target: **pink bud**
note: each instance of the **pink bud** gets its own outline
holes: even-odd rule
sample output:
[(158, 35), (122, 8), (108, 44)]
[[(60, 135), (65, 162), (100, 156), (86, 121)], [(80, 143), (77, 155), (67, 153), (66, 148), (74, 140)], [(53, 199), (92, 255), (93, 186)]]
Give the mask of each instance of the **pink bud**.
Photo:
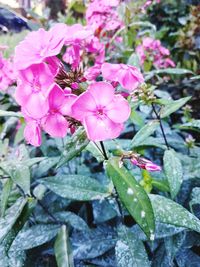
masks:
[(161, 167), (151, 162), (152, 163), (148, 163), (145, 165), (145, 169), (148, 171), (161, 171)]
[(151, 172), (152, 171), (161, 171), (161, 167), (148, 160), (144, 158), (137, 157), (136, 159), (136, 157), (132, 157), (131, 160), (132, 164), (133, 164), (141, 168)]
[(77, 82), (73, 82), (72, 84), (71, 82), (71, 88), (75, 90), (79, 88), (78, 83)]
[(70, 133), (73, 134), (75, 133), (76, 129), (77, 128), (73, 125), (71, 125), (70, 128)]

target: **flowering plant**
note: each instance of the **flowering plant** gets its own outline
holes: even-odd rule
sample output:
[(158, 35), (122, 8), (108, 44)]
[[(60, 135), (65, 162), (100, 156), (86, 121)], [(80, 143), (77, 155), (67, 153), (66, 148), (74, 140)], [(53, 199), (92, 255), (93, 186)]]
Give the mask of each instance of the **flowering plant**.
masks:
[[(2, 87), (2, 117), (0, 176), (2, 180), (0, 210), (0, 266), (45, 266), (46, 257), (50, 266), (84, 267), (89, 265), (118, 267), (149, 266), (170, 266), (172, 262), (181, 267), (183, 254), (185, 266), (189, 266), (185, 255), (196, 254), (189, 248), (198, 243), (198, 234), (200, 230), (200, 222), (195, 208), (198, 203), (198, 185), (199, 147), (193, 134), (185, 134), (186, 130), (199, 131), (199, 121), (194, 119), (190, 105), (191, 98), (181, 94), (176, 87), (183, 81), (178, 77), (184, 77), (186, 84), (196, 82), (199, 76), (191, 78), (193, 72), (176, 66), (170, 51), (159, 38), (154, 25), (144, 19), (154, 6), (158, 6), (160, 1), (136, 1), (138, 5), (130, 1), (101, 1), (94, 0), (87, 3), (83, 21), (78, 21), (71, 25), (61, 22), (53, 23), (48, 29), (40, 28), (30, 32), (15, 47), (14, 56), (7, 59), (1, 55), (0, 75)], [(192, 190), (190, 205), (185, 205), (186, 197)], [(192, 237), (191, 245), (185, 245), (186, 236)], [(70, 6), (76, 18), (77, 7)], [(176, 95), (170, 88), (176, 88)], [(15, 89), (10, 94), (10, 86)], [(6, 136), (10, 136), (8, 144)]]

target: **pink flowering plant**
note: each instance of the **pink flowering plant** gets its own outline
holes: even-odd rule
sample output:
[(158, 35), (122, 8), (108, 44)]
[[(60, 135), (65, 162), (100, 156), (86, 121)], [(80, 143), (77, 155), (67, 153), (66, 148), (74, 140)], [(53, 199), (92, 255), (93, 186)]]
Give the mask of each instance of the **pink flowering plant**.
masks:
[[(190, 77), (195, 74), (175, 63), (171, 52), (156, 30), (156, 26), (146, 20), (149, 10), (160, 5), (162, 1), (140, 1), (94, 0), (87, 2), (81, 12), (73, 2), (68, 10), (81, 18), (77, 23), (69, 24), (61, 22), (54, 22), (47, 28), (40, 27), (27, 33), (26, 37), (17, 44), (13, 53), (8, 59), (3, 56), (5, 46), (0, 46), (0, 83), (2, 107), (0, 113), (2, 118), (0, 176), (1, 181), (0, 224), (0, 266), (47, 266), (40, 258), (47, 258), (50, 266), (64, 267), (105, 266), (118, 267), (149, 266), (190, 266), (180, 264), (181, 253), (193, 253), (186, 245), (181, 247), (186, 235), (191, 234), (195, 243), (200, 232), (200, 221), (192, 206), (200, 203), (197, 200), (198, 183), (193, 186), (188, 180), (196, 179), (200, 148), (196, 142), (196, 136), (185, 131), (199, 131), (199, 120), (192, 118), (191, 97), (177, 89), (175, 94), (171, 89), (182, 85), (182, 78), (188, 83), (196, 82), (200, 77)], [(189, 206), (184, 204), (184, 192), (194, 190)], [(164, 258), (162, 263), (161, 254)]]

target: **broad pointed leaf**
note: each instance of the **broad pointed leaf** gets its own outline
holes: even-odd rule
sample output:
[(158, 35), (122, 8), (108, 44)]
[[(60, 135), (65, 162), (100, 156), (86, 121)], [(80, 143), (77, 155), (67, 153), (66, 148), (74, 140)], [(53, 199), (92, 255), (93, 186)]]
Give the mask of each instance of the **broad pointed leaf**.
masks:
[(164, 154), (164, 159), (163, 157), (164, 163), (164, 168), (167, 179), (169, 184), (171, 196), (173, 198), (177, 195), (180, 189), (181, 183), (182, 185), (183, 176), (183, 172), (182, 165), (180, 160), (177, 156), (175, 151), (173, 150), (166, 150)]
[(131, 147), (135, 147), (139, 145), (147, 139), (151, 134), (155, 132), (155, 131), (159, 125), (159, 121), (155, 120), (154, 121), (150, 121), (147, 125), (143, 126), (136, 134), (132, 140), (131, 145)]
[(170, 103), (164, 106), (166, 107), (162, 108), (160, 115), (161, 118), (164, 118), (168, 116), (179, 109), (189, 101), (191, 97), (189, 96), (190, 97), (185, 97), (178, 100), (173, 101)]
[(138, 266), (146, 267), (150, 267), (150, 263), (148, 259), (147, 252), (146, 254), (145, 248), (141, 240), (138, 239), (128, 228), (122, 227), (122, 229), (120, 229), (119, 236), (120, 239), (117, 242), (115, 249), (116, 258), (118, 267), (140, 267)]
[(12, 228), (15, 223), (17, 219), (20, 215), (27, 201), (27, 200), (23, 198), (19, 198), (15, 203), (13, 206), (11, 206), (7, 211), (6, 209), (5, 217), (0, 219), (0, 243), (3, 239)]
[(55, 193), (65, 198), (66, 198), (83, 201), (98, 199), (100, 199), (108, 196), (110, 193), (108, 188), (100, 184), (97, 180), (90, 178), (86, 176), (78, 175), (56, 175), (58, 176), (43, 178), (45, 179), (40, 179), (39, 182), (46, 186), (49, 189)]
[(51, 224), (38, 224), (40, 225), (35, 225), (29, 228), (25, 228), (20, 231), (13, 243), (11, 249), (11, 251), (18, 250), (25, 250), (33, 248), (41, 245), (44, 244), (54, 238), (58, 232), (59, 228), (59, 225)]
[(152, 207), (151, 203), (147, 194), (143, 188), (130, 173), (125, 167), (119, 166), (119, 158), (113, 158), (108, 161), (107, 168), (107, 172), (109, 176), (112, 180), (115, 186), (121, 200), (124, 205), (132, 216), (143, 230), (149, 238), (154, 232), (155, 228), (154, 216)]
[(60, 230), (57, 236), (54, 247), (56, 260), (57, 262), (58, 267), (74, 267), (73, 258), (73, 256), (71, 252), (69, 240), (68, 232), (65, 225), (63, 225)]
[(58, 167), (62, 166), (63, 165), (69, 161), (77, 155), (89, 144), (89, 140), (87, 138), (84, 128), (79, 128), (66, 143), (65, 149), (63, 153), (57, 166)]
[(196, 231), (200, 233), (200, 220), (195, 216), (187, 210), (180, 205), (173, 201), (169, 199), (159, 195), (150, 194), (149, 196), (152, 204), (156, 221), (173, 225), (181, 227), (183, 227)]

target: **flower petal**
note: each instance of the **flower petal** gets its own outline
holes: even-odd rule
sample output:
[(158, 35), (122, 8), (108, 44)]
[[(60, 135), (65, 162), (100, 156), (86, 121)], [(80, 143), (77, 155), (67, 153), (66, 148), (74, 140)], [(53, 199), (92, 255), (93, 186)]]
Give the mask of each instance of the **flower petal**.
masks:
[(60, 107), (60, 112), (64, 115), (72, 116), (73, 115), (72, 113), (72, 109), (71, 111), (72, 106), (77, 98), (77, 96), (73, 94), (68, 94), (70, 95), (65, 95), (65, 100), (64, 104)]
[(116, 123), (112, 122), (109, 118), (105, 117), (104, 119), (99, 118), (93, 115), (92, 115), (85, 117), (85, 118), (83, 123), (86, 129), (87, 135), (90, 140), (95, 141), (101, 141), (109, 139), (113, 139), (119, 136), (121, 132), (123, 129), (123, 124)]
[(24, 136), (27, 142), (28, 143), (34, 146), (40, 146), (41, 144), (41, 129), (37, 122), (33, 120), (31, 121), (29, 121), (26, 125), (24, 131)]
[(93, 96), (95, 101), (97, 105), (103, 107), (109, 104), (112, 100), (114, 96), (114, 92), (115, 90), (112, 85), (106, 82), (96, 82), (92, 84), (88, 87), (88, 92)]
[(129, 105), (128, 101), (124, 99), (121, 95), (115, 95), (114, 99), (113, 100), (107, 107), (107, 115), (113, 122), (118, 123), (122, 123), (124, 122), (129, 118), (131, 110)]
[(62, 105), (64, 104), (65, 100), (65, 94), (61, 88), (56, 84), (55, 84), (51, 87), (50, 92), (48, 97), (49, 107), (51, 109), (55, 109), (59, 111)]
[(89, 113), (91, 113), (95, 111), (96, 109), (96, 104), (92, 95), (87, 91), (87, 92), (82, 93), (75, 101), (72, 106), (72, 116), (76, 119), (80, 121), (82, 121), (85, 116)]
[(118, 64), (116, 64), (104, 63), (101, 68), (102, 74), (104, 78), (104, 79), (112, 81), (117, 81), (117, 76), (118, 78), (117, 74), (120, 69), (120, 65)]
[(42, 125), (44, 130), (50, 135), (53, 137), (65, 137), (67, 133), (68, 127), (68, 123), (66, 119), (60, 114), (58, 113), (54, 113), (56, 114), (51, 114), (47, 115)]
[(47, 99), (39, 92), (40, 93), (35, 93), (31, 94), (27, 100), (27, 102), (23, 104), (23, 108), (24, 108), (31, 118), (38, 119), (43, 117), (47, 114), (49, 107)]
[(19, 105), (24, 105), (26, 103), (32, 92), (32, 88), (27, 84), (26, 83), (22, 83), (22, 81), (18, 81), (18, 84), (15, 91), (15, 99)]

